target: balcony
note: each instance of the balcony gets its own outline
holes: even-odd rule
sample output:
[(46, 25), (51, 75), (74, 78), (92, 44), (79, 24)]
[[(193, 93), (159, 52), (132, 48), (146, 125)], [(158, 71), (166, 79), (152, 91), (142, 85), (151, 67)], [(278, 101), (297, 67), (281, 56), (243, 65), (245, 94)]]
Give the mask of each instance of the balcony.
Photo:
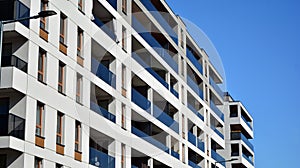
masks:
[(169, 153), (169, 148), (157, 140), (153, 138), (149, 135), (138, 129), (132, 126), (131, 129), (132, 133), (146, 141), (160, 149), (166, 152), (167, 153)]
[(193, 134), (190, 132), (188, 132), (188, 141), (190, 142), (199, 149), (204, 152), (204, 142), (203, 142), (199, 139)]
[[(215, 151), (213, 150), (211, 150), (211, 155), (214, 160), (218, 162), (220, 161), (224, 161), (225, 159)], [(226, 167), (226, 163), (224, 162), (219, 163), (224, 166), (225, 167)]]
[(1, 62), (1, 67), (15, 67), (26, 73), (27, 73), (27, 63), (21, 59), (13, 55), (11, 56), (3, 56)]
[(203, 76), (203, 68), (201, 64), (196, 58), (192, 52), (191, 50), (187, 49), (186, 50), (187, 57), (197, 69)]
[(251, 125), (245, 118), (242, 114), (241, 116), (242, 120), (246, 123), (251, 130), (253, 130), (252, 126)]
[(231, 132), (231, 140), (241, 140), (253, 151), (254, 151), (254, 147), (248, 139), (240, 132)]
[(178, 72), (178, 65), (175, 61), (170, 55), (157, 41), (148, 30), (146, 30), (144, 26), (133, 16), (132, 17), (132, 25), (133, 27), (137, 32), (158, 54), (177, 74)]
[(115, 31), (110, 28), (98, 18), (95, 16), (93, 16), (94, 18), (93, 22), (102, 30), (112, 39), (115, 40), (116, 38), (116, 34), (113, 32)]
[(218, 134), (223, 140), (224, 138), (224, 136), (215, 126), (211, 125), (211, 129), (215, 131), (214, 132)]
[(218, 117), (220, 117), (221, 120), (224, 121), (224, 115), (222, 111), (216, 106), (212, 100), (210, 102), (210, 106), (211, 108)]
[(132, 52), (132, 56), (134, 59), (135, 60), (143, 67), (155, 78), (165, 87), (168, 89), (169, 86), (167, 82), (153, 70), (150, 66), (146, 64), (138, 54), (134, 52)]
[(97, 150), (94, 148), (90, 147), (89, 150), (89, 164), (93, 165), (97, 167), (110, 168), (115, 168), (115, 158), (101, 151)]
[(179, 159), (180, 159), (180, 155), (176, 152), (172, 150), (171, 151), (171, 155), (176, 158)]
[(156, 8), (152, 3), (151, 0), (140, 0), (141, 2), (147, 9), (156, 20), (163, 28), (175, 43), (178, 45), (178, 39), (177, 35), (166, 20)]
[(0, 115), (0, 136), (11, 136), (24, 140), (25, 126), (25, 119), (24, 119), (13, 114), (4, 114)]
[(90, 109), (102, 116), (111, 121), (115, 123), (116, 122), (116, 118), (115, 115), (109, 112), (108, 111), (97, 104), (93, 102), (91, 102), (90, 105)]
[(170, 87), (170, 91), (175, 97), (179, 98), (179, 93), (172, 87)]
[(132, 98), (131, 96), (132, 103), (133, 102), (144, 110), (150, 114), (151, 108), (151, 102), (145, 97), (133, 88), (130, 89), (132, 90), (131, 94)]
[(191, 104), (188, 104), (188, 108), (195, 114), (203, 121), (204, 121), (204, 119), (203, 115), (198, 112)]
[[(0, 16), (0, 20), (13, 20), (21, 18), (28, 17), (30, 16), (30, 8), (29, 8), (24, 4), (18, 0), (9, 0), (11, 1), (6, 0), (0, 2), (0, 10), (3, 11)], [(24, 21), (21, 21), (19, 22), (28, 28), (29, 28), (29, 20), (22, 20)], [(5, 12), (5, 16), (4, 13), (2, 13), (6, 11), (10, 11), (6, 13)]]
[(94, 58), (92, 58), (91, 65), (92, 63), (91, 69), (92, 73), (99, 77), (101, 79), (108, 84), (114, 88), (116, 88), (116, 75), (108, 69), (97, 60)]
[(224, 93), (221, 89), (214, 81), (210, 76), (209, 81), (209, 83), (214, 89), (220, 97), (223, 101), (224, 95)]
[(197, 164), (192, 161), (188, 160), (188, 165), (194, 168), (201, 168), (201, 167), (197, 165)]
[(243, 159), (244, 157), (250, 164), (254, 165), (254, 163), (251, 158), (247, 157), (245, 154), (241, 154), (243, 155)]
[(200, 88), (199, 87), (192, 79), (188, 74), (187, 77), (187, 83), (191, 88), (194, 92), (196, 92), (197, 95), (202, 99), (203, 99), (203, 90)]
[(176, 121), (162, 110), (158, 107), (155, 105), (153, 105), (153, 116), (160, 121), (170, 128), (177, 133), (179, 133), (179, 125), (177, 121)]

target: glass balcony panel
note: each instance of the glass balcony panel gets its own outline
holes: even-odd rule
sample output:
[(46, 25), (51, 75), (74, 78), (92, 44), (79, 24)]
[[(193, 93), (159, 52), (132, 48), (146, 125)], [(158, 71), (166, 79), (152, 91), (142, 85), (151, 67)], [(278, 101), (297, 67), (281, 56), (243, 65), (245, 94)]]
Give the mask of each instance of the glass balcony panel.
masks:
[(170, 87), (170, 91), (175, 97), (179, 98), (179, 93), (172, 87)]
[(240, 132), (231, 132), (231, 140), (241, 140), (253, 151), (254, 151), (254, 147), (250, 141)]
[(210, 85), (212, 86), (217, 93), (221, 98), (223, 101), (224, 95), (224, 93), (221, 89), (214, 81), (210, 76), (209, 81)]
[(203, 68), (201, 63), (197, 60), (192, 52), (188, 49), (186, 51), (187, 57), (193, 64), (202, 75), (203, 75)]
[(101, 29), (111, 38), (114, 40), (116, 39), (116, 34), (113, 32), (115, 31), (110, 28), (98, 18), (95, 16), (93, 16), (94, 18), (93, 22)]
[(145, 97), (133, 88), (131, 88), (132, 92), (131, 94), (132, 98), (131, 96), (132, 102), (133, 102), (140, 107), (146, 111), (150, 114), (151, 108), (151, 102)]
[(167, 153), (169, 153), (169, 148), (160, 142), (150, 136), (142, 131), (132, 126), (131, 129), (132, 133), (146, 141), (160, 149), (166, 152)]
[(116, 119), (115, 115), (109, 112), (105, 109), (98, 105), (97, 103), (91, 102), (90, 105), (91, 110), (92, 110), (104, 117), (111, 121), (115, 123)]
[(1, 66), (4, 67), (8, 67), (12, 66), (17, 68), (26, 73), (27, 73), (27, 63), (21, 59), (13, 55), (11, 56), (3, 56), (1, 62)]
[(0, 125), (1, 127), (0, 132), (0, 136), (11, 136), (24, 140), (25, 126), (25, 119), (24, 119), (13, 114), (3, 114), (5, 115), (0, 115)]
[[(28, 17), (30, 16), (30, 9), (25, 5), (21, 2), (20, 1), (16, 1), (16, 19)], [(29, 25), (30, 21), (28, 20), (22, 20), (24, 21), (20, 21), (20, 23), (27, 27), (28, 29), (29, 27)]]
[(197, 95), (202, 99), (203, 99), (203, 92), (201, 88), (199, 88), (199, 86), (193, 81), (191, 77), (187, 75), (187, 83), (191, 88), (194, 92), (196, 92)]
[[(213, 150), (211, 150), (211, 152), (212, 158), (216, 160), (218, 162), (226, 160), (225, 159), (215, 151)], [(226, 167), (226, 163), (224, 162), (222, 162), (218, 164), (222, 164), (225, 168)]]
[(143, 67), (155, 78), (165, 87), (168, 89), (169, 86), (167, 82), (160, 76), (148, 65), (138, 56), (139, 55), (133, 52), (132, 55), (133, 58)]
[(153, 116), (163, 123), (174, 131), (178, 133), (179, 133), (179, 126), (178, 122), (177, 122), (162, 110), (158, 107), (155, 105), (153, 105)]
[(194, 168), (201, 168), (201, 167), (192, 161), (189, 160), (188, 163), (188, 165)]
[(92, 73), (93, 73), (105, 82), (114, 88), (116, 88), (116, 75), (108, 69), (97, 60), (94, 58), (93, 57), (91, 62), (92, 66), (91, 69)]
[(204, 121), (204, 116), (203, 118), (202, 114), (199, 113), (201, 112), (199, 112), (190, 104), (188, 104), (188, 108), (194, 113), (203, 121)]
[(142, 24), (133, 16), (132, 17), (132, 25), (133, 27), (151, 47), (163, 58), (165, 62), (167, 62), (172, 69), (177, 73), (178, 73), (178, 65), (175, 61), (170, 55), (157, 41), (151, 34), (148, 30), (146, 30)]
[(191, 142), (195, 147), (196, 145), (196, 136), (190, 132), (188, 132), (188, 141)]
[(218, 130), (217, 131), (217, 127), (216, 129), (213, 125), (211, 125), (211, 129), (215, 130), (213, 131), (215, 132), (223, 139), (224, 139), (224, 135)]
[(246, 118), (241, 115), (241, 117), (246, 124), (248, 125), (251, 130), (252, 130), (252, 128), (251, 124), (245, 119)]
[(176, 152), (172, 150), (171, 151), (171, 155), (176, 158), (179, 159), (180, 157), (180, 155)]
[(161, 14), (152, 3), (150, 0), (141, 0), (141, 3), (149, 10), (151, 14), (163, 28), (168, 34), (177, 45), (178, 45), (178, 37), (176, 33), (174, 31), (169, 24)]
[(107, 0), (108, 3), (116, 10), (117, 10), (117, 0)]
[(211, 109), (215, 112), (216, 115), (220, 117), (223, 122), (224, 120), (224, 115), (222, 111), (215, 105), (213, 101), (210, 101), (210, 105)]
[(90, 147), (89, 152), (89, 162), (92, 166), (93, 165), (97, 167), (110, 168), (115, 168), (115, 158), (103, 152)]
[(251, 158), (248, 157), (244, 154), (242, 154), (245, 159), (251, 164), (254, 165), (254, 164)]

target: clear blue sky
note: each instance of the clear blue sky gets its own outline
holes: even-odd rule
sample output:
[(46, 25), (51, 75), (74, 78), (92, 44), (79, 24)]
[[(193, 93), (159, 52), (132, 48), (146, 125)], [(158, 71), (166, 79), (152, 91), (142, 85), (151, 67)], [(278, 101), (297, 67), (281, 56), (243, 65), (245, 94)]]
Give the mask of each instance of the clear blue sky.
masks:
[(252, 141), (255, 146), (256, 160), (256, 167), (261, 168), (281, 168), (298, 167), (295, 163), (299, 162), (300, 152), (300, 53), (300, 0), (253, 0), (249, 1), (241, 0), (166, 0), (176, 14), (188, 19), (200, 27), (207, 35), (211, 40), (217, 49), (223, 61), (227, 80), (227, 89), (235, 99), (241, 100), (251, 114), (254, 118), (255, 141)]

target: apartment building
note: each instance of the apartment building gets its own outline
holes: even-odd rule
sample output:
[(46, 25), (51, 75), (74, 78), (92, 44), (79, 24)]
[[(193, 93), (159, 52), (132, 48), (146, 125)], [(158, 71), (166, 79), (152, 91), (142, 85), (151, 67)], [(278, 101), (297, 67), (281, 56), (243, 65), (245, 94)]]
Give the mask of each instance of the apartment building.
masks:
[[(1, 63), (0, 96), (0, 118), (1, 122), (0, 139), (0, 167), (50, 168), (59, 167), (77, 168), (81, 167), (124, 168), (210, 168), (216, 167), (249, 168), (254, 167), (254, 153), (253, 146), (249, 140), (253, 138), (253, 119), (241, 102), (235, 101), (218, 86), (223, 83), (223, 78), (211, 62), (208, 54), (196, 43), (179, 16), (175, 15), (164, 0), (1, 0), (0, 5), (0, 19), (5, 20), (32, 16), (44, 10), (53, 10), (58, 14), (50, 17), (7, 24), (4, 27)], [(230, 162), (223, 162), (231, 159), (237, 159)]]

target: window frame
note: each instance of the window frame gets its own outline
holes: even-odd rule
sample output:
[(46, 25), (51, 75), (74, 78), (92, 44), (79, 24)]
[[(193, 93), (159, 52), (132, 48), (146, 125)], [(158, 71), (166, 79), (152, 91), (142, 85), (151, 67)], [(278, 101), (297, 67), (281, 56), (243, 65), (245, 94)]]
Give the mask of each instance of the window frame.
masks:
[[(39, 50), (38, 65), (38, 81), (45, 83), (46, 77), (45, 79), (46, 73), (46, 64), (47, 52), (41, 49)], [(40, 58), (42, 62), (41, 65), (43, 67), (40, 67)], [(42, 78), (41, 80), (39, 76), (43, 77)]]
[(84, 36), (83, 32), (84, 33), (82, 29), (78, 27), (77, 32), (77, 56), (84, 57), (81, 55), (83, 55), (82, 51), (83, 53), (83, 40)]
[(122, 48), (126, 53), (127, 51), (127, 42), (126, 38), (127, 34), (127, 30), (126, 27), (122, 26), (122, 42), (121, 46), (122, 44)]
[(43, 166), (43, 159), (38, 157), (35, 157), (35, 168), (42, 168)]
[[(41, 17), (40, 20), (40, 28), (44, 30), (47, 30), (47, 17)], [(48, 0), (41, 0), (40, 11), (46, 11), (48, 6)]]
[[(64, 121), (63, 123), (64, 114), (60, 112), (58, 112), (57, 115), (57, 121), (56, 136), (56, 143), (62, 145), (63, 145), (63, 125)], [(60, 137), (60, 142), (58, 142), (58, 137)]]
[[(58, 92), (63, 93), (64, 95), (65, 91), (65, 84), (66, 68), (66, 64), (62, 63), (64, 62), (59, 61), (58, 76)], [(61, 90), (59, 89), (60, 87), (61, 89)]]
[(121, 168), (125, 168), (126, 166), (126, 159), (125, 154), (126, 156), (126, 145), (122, 143), (121, 146)]
[(76, 102), (78, 103), (82, 103), (82, 95), (83, 91), (82, 93), (83, 85), (82, 87), (83, 83), (83, 76), (79, 74), (77, 74), (76, 85)]
[(80, 152), (81, 150), (81, 135), (82, 127), (80, 122), (76, 120), (75, 123), (75, 151), (76, 151)]
[[(43, 103), (39, 102), (37, 102), (37, 106), (36, 117), (36, 130), (35, 135), (42, 137), (43, 135), (43, 123), (44, 119), (43, 119), (45, 111), (45, 105)], [(37, 120), (38, 112), (39, 114), (39, 123), (41, 124), (38, 124)], [(37, 132), (37, 129), (40, 129), (40, 136)]]
[(122, 11), (126, 16), (127, 14), (127, 0), (122, 0)]
[(121, 127), (125, 129), (126, 129), (126, 105), (124, 104), (122, 104), (121, 115)]
[(67, 20), (67, 16), (62, 13), (60, 15), (60, 35), (59, 42), (65, 45), (66, 41), (66, 36)]

